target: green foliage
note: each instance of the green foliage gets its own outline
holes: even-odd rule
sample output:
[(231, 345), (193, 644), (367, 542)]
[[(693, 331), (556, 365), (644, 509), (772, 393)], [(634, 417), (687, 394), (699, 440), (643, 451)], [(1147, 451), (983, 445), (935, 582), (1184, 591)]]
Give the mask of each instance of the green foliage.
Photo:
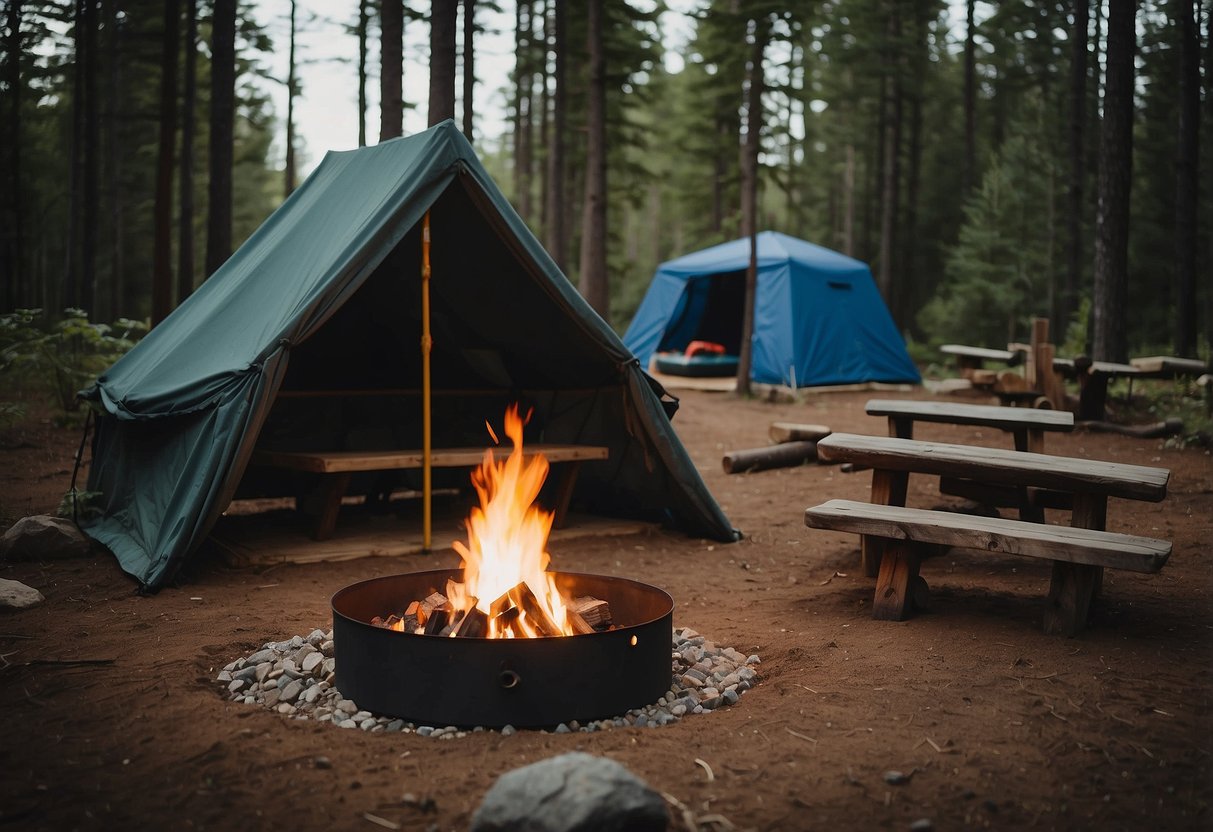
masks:
[(142, 322), (122, 318), (110, 324), (90, 322), (86, 313), (78, 309), (65, 309), (61, 319), (47, 322), (41, 309), (20, 309), (0, 316), (0, 376), (8, 377), (51, 397), (67, 416), (78, 411), (77, 394), (133, 346), (148, 327)]

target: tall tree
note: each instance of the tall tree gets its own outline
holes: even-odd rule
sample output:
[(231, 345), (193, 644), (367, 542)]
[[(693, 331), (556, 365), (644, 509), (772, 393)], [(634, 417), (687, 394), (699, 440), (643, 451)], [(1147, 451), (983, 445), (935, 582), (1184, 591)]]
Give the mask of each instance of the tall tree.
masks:
[(747, 68), (745, 103), (745, 133), (741, 152), (742, 196), (741, 213), (742, 235), (750, 239), (750, 256), (746, 271), (745, 290), (736, 385), (737, 396), (748, 396), (751, 392), (752, 342), (757, 281), (758, 185), (758, 169), (763, 119), (762, 99), (765, 83), (763, 63), (769, 32), (767, 20), (759, 18), (747, 21), (747, 34), (751, 36), (750, 56)]
[(531, 39), (533, 0), (518, 0), (515, 9), (515, 88), (513, 145), (514, 149), (514, 185), (516, 210), (526, 220), (531, 220), (532, 159), (531, 148), (532, 94), (533, 79), (531, 65)]
[(581, 294), (604, 320), (609, 321), (609, 289), (607, 267), (607, 181), (606, 134), (606, 76), (604, 54), (604, 27), (603, 0), (588, 0), (587, 47), (589, 78), (587, 94), (587, 135), (579, 285)]
[(903, 70), (900, 59), (901, 23), (900, 4), (895, 3), (888, 11), (886, 19), (886, 31), (888, 43), (885, 53), (887, 76), (884, 88), (887, 97), (883, 103), (885, 131), (881, 207), (881, 227), (878, 284), (881, 292), (896, 322), (900, 325), (905, 321), (900, 308), (901, 287), (895, 285), (893, 271), (900, 192), (901, 169), (902, 101), (901, 78)]
[(113, 319), (122, 314), (125, 307), (125, 250), (124, 243), (125, 219), (125, 197), (123, 185), (123, 148), (119, 133), (118, 111), (124, 98), (123, 93), (122, 53), (119, 48), (120, 12), (116, 0), (104, 0), (108, 76), (107, 105), (104, 122), (106, 157), (107, 200), (110, 238), (108, 300), (108, 318)]
[(193, 292), (195, 265), (194, 236), (194, 141), (197, 88), (197, 0), (185, 0), (186, 28), (184, 62), (184, 85), (182, 98), (181, 147), (179, 166), (178, 268), (177, 275), (177, 304), (183, 301)]
[(172, 192), (177, 113), (177, 74), (179, 55), (180, 0), (164, 0), (159, 111), (159, 139), (154, 207), (154, 246), (152, 288), (152, 326), (165, 319), (172, 309), (173, 279), (171, 257), (172, 219)]
[(1077, 307), (1078, 294), (1082, 281), (1084, 254), (1083, 231), (1086, 167), (1085, 128), (1087, 109), (1088, 59), (1088, 35), (1090, 0), (1073, 0), (1073, 21), (1070, 34), (1071, 46), (1068, 147), (1069, 155), (1067, 219), (1067, 267), (1063, 291), (1059, 293), (1059, 303), (1053, 314), (1059, 332), (1064, 334), (1064, 328)]
[(95, 299), (98, 228), (100, 224), (100, 203), (99, 188), (100, 124), (98, 102), (97, 79), (100, 63), (97, 56), (98, 26), (97, 0), (84, 0), (83, 20), (85, 49), (84, 80), (83, 178), (81, 280), (80, 306), (90, 313), (94, 312)]
[(976, 0), (966, 0), (966, 31), (964, 51), (964, 155), (962, 169), (962, 186), (964, 194), (968, 194), (976, 183), (976, 97), (975, 16)]
[(1200, 74), (1200, 42), (1195, 13), (1196, 0), (1176, 0), (1180, 35), (1180, 95), (1175, 172), (1176, 176), (1175, 199), (1175, 308), (1176, 312), (1174, 345), (1177, 355), (1196, 356), (1198, 307), (1197, 284), (1197, 230), (1199, 226), (1199, 140), (1201, 83)]
[(1098, 196), (1095, 245), (1092, 353), (1097, 361), (1127, 362), (1126, 314), (1130, 191), (1132, 179), (1136, 0), (1109, 0), (1107, 23), (1107, 53), (1099, 154)]
[(554, 54), (552, 88), (551, 136), (548, 145), (545, 207), (545, 246), (562, 270), (566, 267), (567, 247), (567, 234), (565, 202), (566, 182), (565, 156), (567, 108), (566, 74), (567, 24), (566, 3), (556, 2), (553, 9), (553, 25), (552, 46)]
[(380, 98), (381, 121), (379, 141), (403, 136), (403, 49), (404, 15), (403, 0), (381, 0), (381, 53)]
[(212, 23), (210, 120), (208, 210), (206, 274), (211, 275), (230, 257), (232, 250), (232, 174), (234, 156), (234, 132), (236, 68), (235, 55), (236, 0), (214, 0)]
[(434, 0), (431, 4), (430, 27), (430, 68), (428, 122), (431, 126), (447, 119), (453, 119), (455, 114), (456, 37), (458, 0)]
[(289, 34), (287, 92), (287, 111), (285, 144), (284, 185), (284, 197), (289, 197), (296, 188), (296, 168), (294, 103), (298, 91), (296, 50), (297, 42), (297, 0), (290, 0), (289, 9)]
[(359, 0), (359, 14), (356, 29), (358, 44), (358, 146), (363, 148), (367, 143), (367, 81), (368, 77), (367, 64), (368, 33), (369, 25), (369, 7), (370, 0)]
[(475, 105), (474, 99), (475, 79), (475, 19), (476, 5), (475, 0), (462, 0), (463, 12), (462, 53), (462, 131), (469, 142), (473, 142), (474, 136), (473, 122)]
[(0, 260), (0, 278), (4, 282), (6, 308), (13, 309), (20, 305), (23, 294), (21, 289), (26, 283), (23, 265), (23, 206), (21, 160), (22, 131), (21, 126), (22, 89), (21, 66), (21, 34), (22, 0), (10, 0), (5, 21), (5, 77), (10, 97), (3, 145), (7, 148), (7, 183), (5, 203), (7, 218), (2, 232), (3, 250)]

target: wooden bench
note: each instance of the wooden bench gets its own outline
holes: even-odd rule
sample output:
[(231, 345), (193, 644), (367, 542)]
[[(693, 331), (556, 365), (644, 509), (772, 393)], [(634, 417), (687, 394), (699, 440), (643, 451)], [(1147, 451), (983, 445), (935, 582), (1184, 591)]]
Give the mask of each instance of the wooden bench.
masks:
[[(1167, 469), (1010, 450), (876, 436), (835, 433), (817, 442), (818, 458), (824, 462), (861, 464), (872, 469), (871, 504), (905, 506), (909, 473), (949, 477), (995, 486), (1035, 489), (1069, 495), (1072, 527), (1106, 530), (1108, 497), (1156, 502), (1165, 499), (1169, 473)], [(1057, 597), (1090, 595), (1099, 582), (1098, 567), (1058, 562), (1054, 564), (1053, 581)], [(884, 541), (868, 536), (862, 546), (861, 565), (866, 575), (875, 576), (880, 565)], [(1085, 602), (1075, 601), (1084, 610), (1089, 604), (1089, 596)]]
[(884, 620), (904, 620), (916, 605), (922, 605), (926, 587), (918, 573), (921, 561), (933, 546), (956, 547), (1051, 560), (1056, 567), (1081, 566), (1089, 592), (1056, 580), (1051, 585), (1044, 623), (1045, 632), (1073, 635), (1082, 630), (1103, 568), (1115, 568), (1144, 573), (1157, 573), (1167, 561), (1173, 548), (1169, 541), (1084, 528), (1050, 526), (1037, 523), (842, 500), (832, 500), (805, 511), (806, 526), (853, 533), (884, 540), (884, 552), (873, 599), (873, 618)]
[(993, 361), (1000, 362), (1008, 366), (1015, 366), (1023, 362), (1026, 353), (1018, 350), (1000, 350), (956, 344), (945, 344), (939, 347), (941, 353), (954, 356), (957, 361), (958, 369), (963, 373), (967, 370), (981, 369), (986, 361)]
[[(337, 451), (254, 451), (251, 464), (317, 474), (321, 475), (321, 486), (313, 509), (304, 511), (313, 515), (312, 538), (323, 541), (332, 535), (341, 503), (354, 473), (423, 468), (423, 455), (420, 449), (403, 450)], [(606, 460), (609, 455), (608, 447), (587, 445), (532, 444), (524, 446), (524, 455), (528, 458), (540, 453), (553, 465), (551, 472), (556, 488), (553, 526), (563, 527), (581, 462), (589, 460)], [(479, 465), (484, 460), (485, 449), (476, 447), (434, 449), (431, 453), (431, 466), (436, 468), (471, 467)], [(495, 449), (503, 456), (509, 449)]]

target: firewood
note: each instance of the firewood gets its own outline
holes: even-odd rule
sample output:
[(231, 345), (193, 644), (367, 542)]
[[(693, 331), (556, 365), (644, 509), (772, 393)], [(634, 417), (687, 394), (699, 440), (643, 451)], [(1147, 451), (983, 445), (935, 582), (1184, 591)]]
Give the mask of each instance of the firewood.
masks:
[(514, 602), (510, 597), (510, 592), (508, 591), (493, 601), (490, 605), (489, 617), (496, 619), (510, 608), (515, 606)]
[(457, 637), (476, 638), (483, 638), (488, 634), (488, 615), (473, 605), (468, 611), (454, 632)]
[(573, 600), (572, 609), (588, 624), (594, 628), (606, 628), (612, 623), (612, 615), (608, 602), (591, 596), (582, 596)]
[(560, 636), (562, 632), (558, 625), (554, 622), (543, 608), (528, 584), (524, 581), (515, 586), (509, 593), (516, 606), (520, 608), (533, 628), (542, 636)]
[(725, 454), (722, 460), (723, 470), (728, 474), (760, 471), (768, 469), (797, 466), (817, 459), (816, 441), (792, 441), (769, 447), (734, 451)]
[(444, 600), (441, 606), (434, 608), (427, 617), (425, 624), (424, 633), (427, 635), (439, 635), (449, 622), (451, 617), (452, 610), (448, 603)]
[(569, 627), (575, 634), (580, 635), (589, 634), (597, 631), (579, 614), (571, 607), (566, 607), (566, 619)]
[(403, 617), (417, 617), (419, 613), (421, 602), (414, 600), (408, 606)]
[(511, 605), (493, 618), (496, 633), (502, 634), (508, 630), (513, 632), (516, 637), (525, 637), (525, 633), (521, 630), (520, 620), (521, 612), (518, 607)]
[(787, 422), (774, 422), (770, 425), (769, 432), (770, 438), (777, 443), (785, 443), (793, 441), (817, 441), (831, 434), (831, 430), (828, 426), (816, 424), (803, 424)]

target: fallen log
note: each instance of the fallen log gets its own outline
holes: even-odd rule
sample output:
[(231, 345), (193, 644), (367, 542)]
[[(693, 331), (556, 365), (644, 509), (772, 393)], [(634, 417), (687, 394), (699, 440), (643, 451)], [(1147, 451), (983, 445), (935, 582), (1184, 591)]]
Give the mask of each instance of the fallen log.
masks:
[(1100, 420), (1084, 420), (1076, 422), (1076, 427), (1096, 432), (1111, 432), (1139, 438), (1159, 438), (1175, 435), (1183, 431), (1183, 423), (1181, 419), (1175, 418), (1169, 418), (1164, 421), (1142, 425), (1122, 425)]
[(828, 426), (816, 424), (803, 424), (787, 422), (775, 422), (770, 425), (769, 433), (771, 440), (777, 443), (786, 443), (796, 441), (817, 441), (829, 435), (832, 431)]
[(722, 462), (725, 473), (730, 474), (765, 470), (776, 468), (799, 466), (807, 462), (815, 461), (817, 457), (815, 441), (797, 441), (782, 443), (771, 447), (733, 451), (724, 455)]

